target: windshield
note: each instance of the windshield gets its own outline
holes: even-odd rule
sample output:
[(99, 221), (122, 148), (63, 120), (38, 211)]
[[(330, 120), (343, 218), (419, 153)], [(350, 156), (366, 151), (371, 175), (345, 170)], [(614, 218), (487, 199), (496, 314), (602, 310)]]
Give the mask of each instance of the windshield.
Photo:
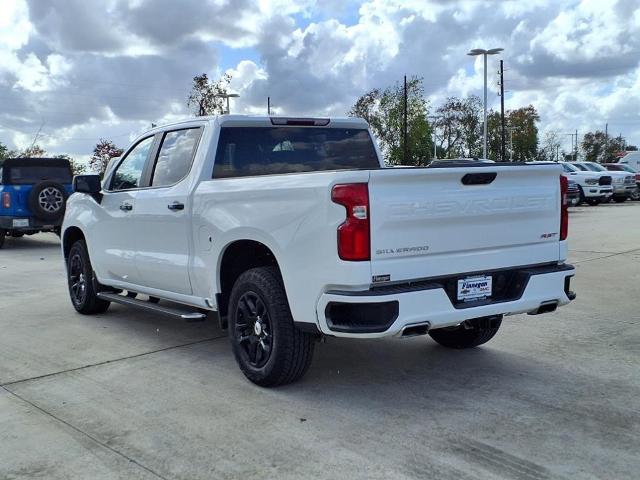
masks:
[(563, 167), (565, 168), (565, 171), (574, 172), (580, 171), (575, 166), (567, 163), (563, 163)]
[(591, 171), (585, 166), (581, 164), (571, 164), (571, 166), (572, 166), (578, 170), (583, 171)]
[(592, 171), (597, 172), (607, 171), (607, 169), (598, 164), (590, 162), (588, 162), (584, 164), (588, 169)]
[(292, 127), (226, 127), (221, 129), (214, 170), (214, 178), (220, 178), (347, 169), (375, 169), (380, 167), (373, 143), (367, 130), (363, 129)]

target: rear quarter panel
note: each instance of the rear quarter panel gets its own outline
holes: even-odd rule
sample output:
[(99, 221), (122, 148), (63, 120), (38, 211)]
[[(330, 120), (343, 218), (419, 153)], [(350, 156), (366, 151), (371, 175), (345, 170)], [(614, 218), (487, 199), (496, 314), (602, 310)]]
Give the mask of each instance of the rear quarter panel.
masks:
[(219, 291), (220, 262), (226, 248), (236, 240), (253, 240), (263, 243), (273, 252), (280, 267), (292, 312), (296, 321), (315, 322), (315, 306), (323, 289), (337, 287), (336, 282), (355, 288), (367, 288), (370, 282), (370, 262), (345, 262), (340, 260), (337, 253), (337, 228), (345, 219), (345, 208), (331, 202), (331, 187), (337, 183), (368, 182), (369, 171), (342, 171), (220, 179), (201, 182), (194, 195), (193, 216), (193, 237), (195, 241), (195, 256), (192, 270), (194, 294), (211, 298)]

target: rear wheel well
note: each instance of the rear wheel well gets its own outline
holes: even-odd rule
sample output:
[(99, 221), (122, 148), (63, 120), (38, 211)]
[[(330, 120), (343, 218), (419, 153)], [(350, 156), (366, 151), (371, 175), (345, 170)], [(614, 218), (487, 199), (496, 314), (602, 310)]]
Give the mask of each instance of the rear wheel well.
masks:
[(219, 288), (220, 292), (217, 296), (217, 302), (218, 312), (221, 318), (226, 316), (228, 312), (228, 306), (229, 300), (233, 286), (240, 275), (244, 272), (252, 268), (268, 266), (275, 266), (279, 270), (276, 258), (269, 248), (260, 242), (249, 240), (242, 240), (231, 243), (225, 250), (222, 259), (220, 269), (220, 281)]
[(77, 227), (71, 227), (64, 231), (63, 244), (63, 249), (65, 261), (68, 257), (69, 251), (75, 242), (85, 239), (83, 232)]

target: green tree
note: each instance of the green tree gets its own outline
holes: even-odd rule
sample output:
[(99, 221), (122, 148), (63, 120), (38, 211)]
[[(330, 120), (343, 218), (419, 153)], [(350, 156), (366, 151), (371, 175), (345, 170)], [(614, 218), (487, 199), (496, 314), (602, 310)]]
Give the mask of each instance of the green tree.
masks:
[(434, 123), (438, 145), (438, 157), (452, 158), (480, 156), (482, 149), (482, 103), (479, 97), (471, 96), (464, 99), (449, 97), (436, 111), (436, 119)]
[(24, 150), (20, 153), (20, 157), (31, 158), (38, 158), (43, 157), (46, 155), (46, 151), (38, 145), (34, 144)]
[(73, 159), (73, 158), (66, 154), (57, 154), (53, 158), (65, 159), (69, 161), (73, 175), (78, 175), (86, 173), (87, 169), (86, 165)]
[(427, 118), (428, 112), (428, 103), (425, 97), (422, 78), (413, 77), (407, 81), (407, 142), (408, 158), (405, 158), (404, 131), (404, 87), (399, 83), (384, 89), (374, 89), (359, 97), (348, 113), (349, 116), (360, 117), (368, 122), (381, 147), (386, 163), (393, 165), (426, 165), (432, 157), (433, 143), (431, 138), (432, 130)]
[(104, 174), (109, 163), (112, 158), (118, 157), (123, 154), (123, 149), (119, 148), (111, 141), (101, 138), (94, 148), (93, 154), (89, 160), (89, 166), (91, 170), (97, 173), (102, 177)]
[(562, 137), (560, 133), (554, 131), (550, 131), (545, 134), (544, 139), (538, 150), (538, 155), (537, 159), (541, 161), (555, 161), (563, 159), (560, 152), (561, 140)]
[(621, 135), (612, 138), (607, 136), (604, 132), (598, 130), (594, 132), (589, 132), (584, 135), (581, 144), (581, 149), (586, 161), (598, 162), (603, 163), (607, 163), (616, 161), (617, 157), (616, 153), (625, 150), (625, 146), (626, 140)]
[(487, 117), (487, 158), (496, 161), (502, 161), (501, 156), (501, 146), (502, 142), (501, 127), (501, 117), (500, 113), (493, 110), (489, 110)]
[(191, 91), (187, 101), (187, 107), (195, 107), (195, 116), (201, 116), (221, 114), (226, 113), (226, 99), (222, 97), (228, 93), (228, 87), (232, 77), (230, 74), (224, 74), (218, 81), (214, 82), (208, 78), (207, 74), (203, 73), (194, 77)]
[[(518, 109), (506, 112), (506, 124), (513, 128), (513, 161), (526, 161), (533, 160), (537, 157), (538, 149), (538, 129), (536, 124), (539, 120), (539, 116), (534, 106), (530, 105)], [(508, 146), (509, 144), (509, 133), (506, 132), (507, 137), (506, 140)]]

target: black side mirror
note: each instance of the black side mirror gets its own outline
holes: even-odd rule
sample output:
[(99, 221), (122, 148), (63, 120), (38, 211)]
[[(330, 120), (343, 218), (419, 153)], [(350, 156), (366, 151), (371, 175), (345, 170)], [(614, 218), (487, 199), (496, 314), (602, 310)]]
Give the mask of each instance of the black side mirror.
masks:
[(102, 198), (101, 191), (102, 189), (100, 176), (98, 175), (88, 174), (90, 175), (78, 175), (73, 178), (73, 184), (72, 182), (73, 191), (79, 193), (83, 193), (91, 195), (99, 204)]

